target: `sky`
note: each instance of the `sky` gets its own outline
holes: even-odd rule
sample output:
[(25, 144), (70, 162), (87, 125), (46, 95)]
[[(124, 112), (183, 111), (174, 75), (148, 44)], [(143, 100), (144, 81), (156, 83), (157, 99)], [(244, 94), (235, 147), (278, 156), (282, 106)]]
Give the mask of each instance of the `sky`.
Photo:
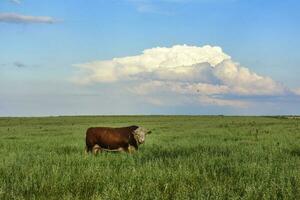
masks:
[(181, 114), (192, 115), (300, 115), (300, 36), (300, 2), (296, 0), (174, 0), (58, 0), (45, 1), (35, 0), (0, 0), (0, 116), (36, 116), (81, 115)]

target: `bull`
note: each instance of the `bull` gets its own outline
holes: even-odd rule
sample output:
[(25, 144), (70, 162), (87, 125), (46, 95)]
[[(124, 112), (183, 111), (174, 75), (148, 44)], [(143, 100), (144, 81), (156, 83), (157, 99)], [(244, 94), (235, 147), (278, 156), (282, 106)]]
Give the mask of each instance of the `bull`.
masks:
[(86, 152), (92, 152), (96, 154), (103, 151), (123, 151), (131, 153), (132, 151), (137, 150), (139, 145), (144, 143), (146, 135), (152, 132), (142, 127), (136, 126), (130, 126), (128, 127), (115, 128), (105, 127), (92, 127), (87, 129), (86, 134)]

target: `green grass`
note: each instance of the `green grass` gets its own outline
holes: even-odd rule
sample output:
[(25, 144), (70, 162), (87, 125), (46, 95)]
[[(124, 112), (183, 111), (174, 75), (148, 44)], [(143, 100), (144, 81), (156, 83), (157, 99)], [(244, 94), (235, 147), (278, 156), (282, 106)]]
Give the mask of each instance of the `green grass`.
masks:
[[(0, 199), (152, 199), (284, 199), (300, 199), (300, 119), (289, 119), (282, 117), (239, 117), (205, 116), (201, 117), (187, 116), (124, 116), (122, 117), (58, 117), (36, 118), (0, 118)], [(97, 156), (84, 155), (84, 146), (85, 130), (91, 126), (108, 126), (119, 127), (133, 124), (143, 126), (152, 130), (152, 134), (146, 138), (146, 143), (140, 147), (140, 151), (132, 155), (124, 153), (104, 153)]]

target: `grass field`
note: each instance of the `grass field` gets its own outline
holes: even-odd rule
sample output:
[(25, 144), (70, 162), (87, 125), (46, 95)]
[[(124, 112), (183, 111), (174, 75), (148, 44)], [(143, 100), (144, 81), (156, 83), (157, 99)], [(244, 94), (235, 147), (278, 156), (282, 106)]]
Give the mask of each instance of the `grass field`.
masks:
[[(264, 199), (300, 199), (300, 119), (290, 119), (283, 117), (254, 117), (192, 116), (152, 116), (90, 117), (81, 117), (14, 118), (0, 118), (0, 199), (133, 199)], [(141, 125), (153, 131), (146, 139), (146, 143), (140, 147), (140, 151), (132, 155), (124, 153), (105, 153), (95, 156), (84, 154), (84, 146), (85, 130), (91, 126), (107, 126), (120, 127), (134, 124)]]

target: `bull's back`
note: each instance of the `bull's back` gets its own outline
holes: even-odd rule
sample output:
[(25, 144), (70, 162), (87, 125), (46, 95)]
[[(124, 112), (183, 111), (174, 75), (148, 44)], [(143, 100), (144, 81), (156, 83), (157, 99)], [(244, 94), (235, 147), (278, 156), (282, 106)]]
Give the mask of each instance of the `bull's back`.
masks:
[(86, 135), (86, 143), (87, 147), (92, 147), (97, 144), (98, 145), (103, 148), (105, 148), (112, 149), (122, 147), (126, 147), (128, 144), (130, 137), (131, 131), (127, 127), (123, 128), (118, 128), (98, 127), (88, 128)]

